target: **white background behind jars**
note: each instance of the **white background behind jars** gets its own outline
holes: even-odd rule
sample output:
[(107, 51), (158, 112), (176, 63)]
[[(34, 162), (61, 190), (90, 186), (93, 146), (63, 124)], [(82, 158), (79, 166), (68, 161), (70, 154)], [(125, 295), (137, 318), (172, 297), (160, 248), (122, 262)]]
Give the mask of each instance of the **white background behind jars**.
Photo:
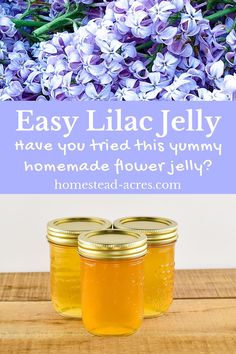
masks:
[(176, 220), (179, 224), (179, 239), (176, 246), (176, 268), (180, 269), (201, 268), (236, 268), (236, 195), (221, 196), (217, 195), (149, 195), (91, 195), (80, 196), (25, 195), (13, 196), (0, 196), (0, 272), (35, 271), (49, 271), (49, 258), (48, 245), (45, 237), (47, 221), (54, 218), (66, 216), (96, 216), (105, 217), (111, 220), (124, 216), (140, 215), (163, 216)]

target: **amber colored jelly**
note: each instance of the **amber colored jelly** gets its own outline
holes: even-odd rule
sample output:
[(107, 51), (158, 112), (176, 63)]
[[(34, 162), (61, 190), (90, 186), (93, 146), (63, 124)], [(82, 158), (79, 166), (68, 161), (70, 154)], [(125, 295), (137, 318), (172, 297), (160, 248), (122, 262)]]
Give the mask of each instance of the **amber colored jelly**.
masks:
[(63, 246), (54, 244), (50, 244), (51, 262), (50, 285), (51, 283), (51, 299), (54, 307), (57, 312), (64, 316), (71, 317), (81, 317), (81, 300), (80, 277), (80, 259), (78, 255), (77, 247), (69, 246)]
[(95, 260), (87, 259), (83, 257), (81, 262), (82, 280), (82, 315), (85, 328), (91, 333), (97, 335), (129, 335), (137, 331), (141, 324), (143, 316), (143, 295), (144, 273), (143, 257), (131, 260)]
[(102, 218), (86, 217), (66, 217), (52, 220), (47, 224), (47, 237), (50, 247), (50, 272), (51, 294), (51, 300), (56, 311), (61, 315), (68, 317), (81, 318), (81, 301), (80, 260), (78, 253), (78, 236), (85, 231), (109, 229), (111, 225), (110, 221)]
[(144, 298), (145, 296), (144, 315), (146, 317), (152, 317), (161, 315), (166, 312), (169, 308), (171, 304), (173, 299), (174, 277), (174, 249), (175, 243), (171, 244), (159, 246), (155, 245), (148, 245), (148, 250), (147, 254), (145, 258), (145, 275)]
[(147, 249), (147, 237), (138, 233), (115, 230), (104, 230), (80, 235), (78, 239), (79, 247), (79, 252), (81, 259), (81, 289), (82, 319), (86, 330), (92, 334), (102, 336), (108, 336), (129, 335), (137, 331), (141, 324), (143, 316), (144, 302), (144, 260)]
[(170, 219), (161, 217), (141, 216), (135, 216), (131, 217), (126, 217), (115, 220), (113, 225), (116, 229), (140, 232), (147, 236), (147, 246), (148, 246), (144, 264), (145, 269), (144, 284), (144, 317), (151, 317), (160, 316), (168, 310), (172, 302), (173, 297), (174, 277), (174, 254), (175, 244), (178, 237), (177, 228), (178, 226), (176, 222)]

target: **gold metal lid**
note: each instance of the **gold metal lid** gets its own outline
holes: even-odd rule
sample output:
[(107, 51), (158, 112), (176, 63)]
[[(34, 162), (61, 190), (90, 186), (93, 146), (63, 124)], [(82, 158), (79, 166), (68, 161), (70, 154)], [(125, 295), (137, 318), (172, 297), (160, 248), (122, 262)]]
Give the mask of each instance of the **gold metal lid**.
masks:
[(135, 231), (143, 233), (147, 236), (147, 242), (151, 244), (157, 244), (161, 245), (164, 244), (168, 244), (176, 241), (178, 237), (177, 232), (177, 223), (173, 220), (161, 217), (146, 217), (140, 216), (142, 217), (126, 217), (118, 219), (114, 221), (113, 226), (116, 229), (120, 229), (124, 230)]
[(81, 234), (78, 239), (79, 249), (79, 254), (87, 258), (94, 259), (131, 259), (140, 257), (145, 255), (147, 251), (147, 237), (143, 234), (137, 232), (111, 229), (109, 230), (97, 231)]
[(94, 217), (70, 217), (66, 218), (55, 219), (47, 223), (47, 238), (49, 242), (61, 245), (70, 246), (78, 246), (78, 236), (82, 233), (88, 231), (108, 229), (111, 228), (112, 225), (110, 221), (106, 219)]

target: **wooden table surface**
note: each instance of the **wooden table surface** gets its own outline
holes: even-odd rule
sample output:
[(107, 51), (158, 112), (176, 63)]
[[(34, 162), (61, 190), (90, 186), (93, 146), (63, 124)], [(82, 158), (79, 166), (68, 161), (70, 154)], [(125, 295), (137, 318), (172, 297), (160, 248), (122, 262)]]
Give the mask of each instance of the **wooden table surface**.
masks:
[(50, 302), (49, 289), (49, 273), (0, 273), (0, 354), (26, 354), (30, 353), (45, 354), (169, 354), (236, 354), (236, 270), (230, 269), (220, 270), (181, 270), (176, 272), (175, 299), (170, 310), (166, 315), (159, 318), (144, 320), (142, 328), (134, 335), (127, 337), (95, 337), (87, 333), (83, 328), (81, 321), (64, 319), (55, 313)]

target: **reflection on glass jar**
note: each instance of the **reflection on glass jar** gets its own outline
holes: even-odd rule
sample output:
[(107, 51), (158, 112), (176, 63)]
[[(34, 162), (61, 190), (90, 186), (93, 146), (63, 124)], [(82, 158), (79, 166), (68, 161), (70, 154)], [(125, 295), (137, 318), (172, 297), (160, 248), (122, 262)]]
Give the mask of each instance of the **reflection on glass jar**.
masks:
[(82, 288), (82, 317), (85, 328), (91, 333), (97, 335), (129, 335), (135, 332), (140, 326), (143, 316), (144, 256), (146, 252), (146, 236), (137, 233), (114, 230), (107, 230), (105, 231), (95, 232), (82, 235), (79, 238), (79, 252), (81, 256)]
[(48, 230), (47, 237), (50, 244), (50, 271), (51, 297), (52, 303), (56, 311), (63, 316), (70, 317), (81, 318), (81, 289), (80, 272), (81, 274), (80, 259), (78, 253), (78, 236), (84, 231), (105, 229), (111, 227), (111, 223), (106, 219), (83, 217), (79, 218), (75, 217), (73, 218), (65, 218), (53, 220), (48, 223)]
[(131, 217), (118, 219), (114, 223), (114, 227), (120, 229), (137, 231), (146, 234), (148, 245), (148, 251), (145, 260), (145, 275), (144, 298), (144, 317), (153, 317), (158, 316), (166, 312), (169, 308), (173, 299), (174, 277), (174, 253), (175, 243), (177, 239), (177, 224), (173, 220), (157, 217)]

